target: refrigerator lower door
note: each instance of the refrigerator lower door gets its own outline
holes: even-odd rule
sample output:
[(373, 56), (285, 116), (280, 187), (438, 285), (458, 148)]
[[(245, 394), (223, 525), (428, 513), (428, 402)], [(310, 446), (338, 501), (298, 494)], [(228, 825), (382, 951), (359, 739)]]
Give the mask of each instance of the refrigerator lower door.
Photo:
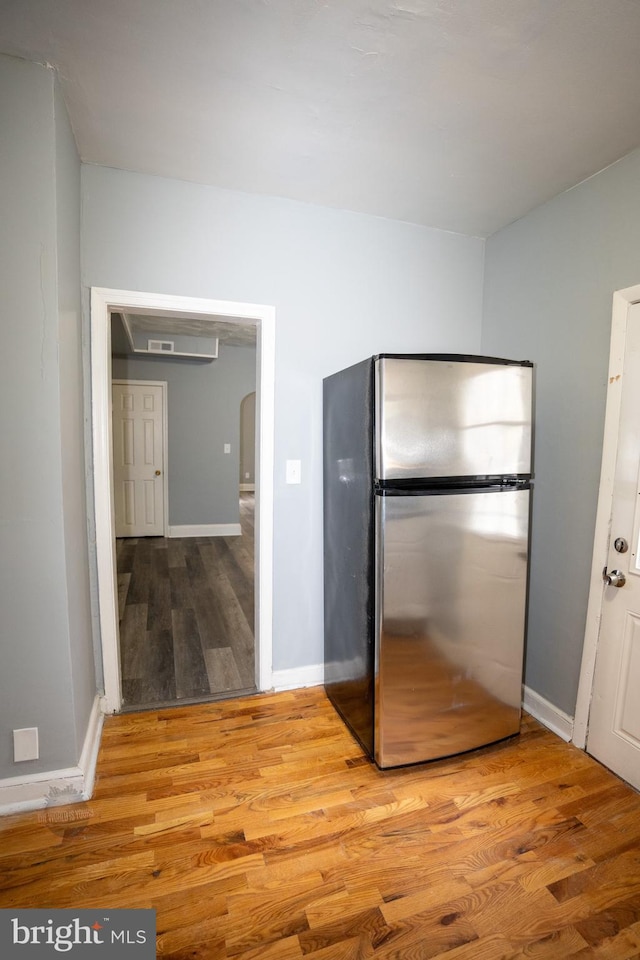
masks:
[(526, 597), (530, 490), (526, 488), (411, 495), (376, 496), (377, 582), (374, 757), (382, 768), (425, 761), (467, 751), (519, 732)]

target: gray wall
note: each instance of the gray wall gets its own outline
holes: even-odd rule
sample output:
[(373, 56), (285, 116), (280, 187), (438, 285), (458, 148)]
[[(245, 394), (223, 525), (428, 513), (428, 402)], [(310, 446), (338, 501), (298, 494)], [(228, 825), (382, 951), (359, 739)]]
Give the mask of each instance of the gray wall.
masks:
[[(0, 431), (2, 451), (0, 470), (0, 638), (0, 777), (16, 777), (75, 765), (78, 760), (95, 686), (91, 660), (91, 641), (86, 590), (86, 538), (82, 429), (78, 263), (79, 211), (77, 196), (79, 170), (70, 130), (54, 88), (54, 74), (44, 67), (0, 56), (0, 127), (3, 132), (0, 159), (0, 190), (2, 194), (0, 229), (0, 284), (2, 309), (3, 349), (0, 355)], [(13, 764), (11, 730), (36, 725), (40, 733), (40, 760)], [(62, 442), (71, 442), (62, 455)]]
[[(274, 666), (275, 670), (322, 662), (322, 544), (321, 397), (323, 376), (378, 351), (476, 351), (480, 349), (483, 241), (382, 219), (91, 166), (83, 166), (83, 284), (275, 305), (277, 313), (276, 342), (274, 574)], [(302, 485), (285, 486), (285, 459), (302, 459)]]
[(537, 372), (536, 466), (529, 631), (525, 681), (531, 688), (573, 716), (581, 660), (599, 480), (613, 291), (640, 282), (640, 152), (636, 152), (598, 175), (558, 197), (493, 236), (487, 243), (482, 349), (487, 353), (495, 352), (536, 362)]
[[(169, 524), (174, 525), (197, 524), (223, 524), (239, 522), (238, 483), (240, 448), (240, 405), (243, 397), (255, 388), (256, 370), (256, 352), (254, 347), (226, 347), (220, 344), (218, 360), (210, 362), (144, 357), (113, 358), (112, 370), (114, 379), (166, 380), (168, 384), (168, 448)], [(224, 443), (231, 443), (231, 454), (224, 454)]]
[(80, 163), (68, 117), (57, 82), (54, 91), (54, 106), (56, 145), (57, 280), (58, 284), (58, 352), (60, 399), (60, 438), (68, 616), (74, 717), (78, 747), (82, 746), (96, 689), (92, 634), (87, 533), (86, 468), (83, 438), (85, 415), (83, 396), (82, 313), (80, 274)]

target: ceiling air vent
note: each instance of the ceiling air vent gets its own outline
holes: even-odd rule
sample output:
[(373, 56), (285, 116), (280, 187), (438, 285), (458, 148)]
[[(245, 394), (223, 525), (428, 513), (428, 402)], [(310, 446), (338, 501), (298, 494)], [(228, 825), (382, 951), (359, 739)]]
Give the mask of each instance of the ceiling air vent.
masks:
[(148, 351), (155, 353), (174, 353), (174, 342), (172, 341), (149, 339), (148, 342)]

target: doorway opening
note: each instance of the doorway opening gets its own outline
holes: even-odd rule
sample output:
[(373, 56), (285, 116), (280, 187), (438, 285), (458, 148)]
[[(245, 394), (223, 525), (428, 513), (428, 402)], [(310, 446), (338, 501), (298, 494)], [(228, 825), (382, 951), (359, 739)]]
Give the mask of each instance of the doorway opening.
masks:
[(269, 306), (93, 288), (91, 299), (91, 369), (94, 484), (98, 597), (105, 699), (105, 710), (115, 713), (123, 709), (121, 673), (113, 483), (111, 317), (114, 313), (130, 313), (140, 317), (164, 317), (185, 325), (185, 331), (190, 322), (208, 319), (218, 323), (254, 327), (256, 340), (256, 370), (255, 490), (256, 498), (254, 581), (255, 585), (255, 644), (254, 689), (265, 690), (272, 686), (272, 644), (271, 623), (272, 601), (273, 481), (273, 434), (275, 310)]
[(239, 476), (240, 492), (250, 492), (255, 491), (255, 432), (256, 410), (256, 395), (254, 391), (242, 398), (240, 406), (240, 426), (239, 449), (240, 453), (239, 464), (240, 469)]

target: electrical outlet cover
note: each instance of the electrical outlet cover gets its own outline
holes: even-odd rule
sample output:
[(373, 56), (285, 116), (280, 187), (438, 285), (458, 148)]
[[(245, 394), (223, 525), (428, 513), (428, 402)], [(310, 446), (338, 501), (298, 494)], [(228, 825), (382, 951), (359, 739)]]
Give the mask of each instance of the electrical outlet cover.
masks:
[(18, 762), (39, 759), (39, 750), (38, 727), (13, 729), (14, 753), (14, 762)]

